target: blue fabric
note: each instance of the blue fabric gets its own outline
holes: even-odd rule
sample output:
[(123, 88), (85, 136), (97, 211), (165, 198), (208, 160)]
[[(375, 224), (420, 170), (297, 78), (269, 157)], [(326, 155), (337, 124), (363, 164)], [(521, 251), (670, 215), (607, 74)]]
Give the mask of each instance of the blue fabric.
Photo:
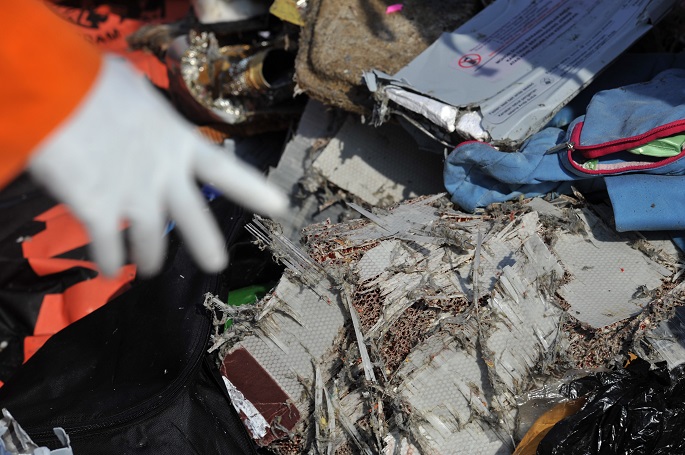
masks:
[(639, 135), (663, 125), (676, 121), (685, 119), (685, 69), (671, 69), (663, 72), (654, 77), (651, 81), (599, 92), (592, 99), (588, 107), (584, 122), (590, 127), (584, 127), (581, 136), (580, 146), (594, 145)]
[[(563, 130), (555, 128), (546, 128), (523, 144), (521, 151), (516, 153), (502, 152), (484, 143), (470, 142), (457, 147), (447, 158), (444, 170), (444, 183), (454, 202), (466, 211), (472, 211), (479, 207), (484, 207), (492, 203), (515, 199), (520, 196), (533, 197), (553, 192), (563, 194), (571, 193), (571, 185), (576, 185), (577, 181), (586, 179), (566, 169), (560, 162), (561, 154), (544, 154), (547, 150), (566, 141), (566, 134)], [(602, 188), (602, 182), (593, 182), (594, 188)]]
[[(534, 135), (515, 153), (501, 152), (484, 143), (468, 142), (457, 147), (447, 158), (444, 171), (444, 183), (454, 202), (465, 210), (471, 211), (492, 203), (515, 199), (520, 196), (533, 197), (553, 192), (568, 193), (572, 185), (591, 190), (601, 188), (605, 183), (615, 212), (616, 223), (618, 231), (637, 230), (685, 230), (685, 156), (665, 165), (658, 159), (620, 152), (601, 157), (598, 168), (607, 174), (589, 173), (570, 166), (566, 149), (554, 154), (545, 154), (554, 146), (564, 143), (577, 123), (584, 121), (581, 139), (583, 145), (597, 144), (637, 136), (666, 124), (685, 119), (685, 69), (671, 69), (658, 74), (652, 81), (600, 92), (593, 97), (585, 115), (573, 121), (567, 132), (554, 127), (549, 127)], [(654, 168), (638, 172), (616, 169), (616, 165), (634, 164), (648, 161), (653, 162)]]
[(672, 231), (671, 234), (671, 239), (676, 246), (677, 247), (683, 252), (685, 252), (685, 231)]
[(619, 232), (635, 230), (685, 230), (685, 176), (634, 174), (605, 177), (606, 186), (613, 206), (616, 228)]
[(621, 56), (604, 71), (587, 87), (580, 92), (559, 114), (548, 126), (562, 127), (567, 125), (570, 120), (584, 114), (593, 96), (601, 91), (643, 82), (649, 81), (662, 72), (668, 69), (675, 68), (685, 69), (685, 53), (674, 54), (670, 53), (631, 54), (627, 53)]

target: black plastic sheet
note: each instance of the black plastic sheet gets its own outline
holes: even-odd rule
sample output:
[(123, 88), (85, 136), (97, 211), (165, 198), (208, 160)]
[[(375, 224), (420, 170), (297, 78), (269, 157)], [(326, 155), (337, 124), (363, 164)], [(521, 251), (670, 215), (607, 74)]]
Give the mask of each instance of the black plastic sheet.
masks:
[(665, 361), (653, 365), (639, 358), (632, 361), (625, 369), (584, 377), (563, 386), (561, 393), (572, 399), (587, 394), (588, 400), (580, 411), (556, 424), (541, 442), (537, 450), (537, 455), (586, 454), (676, 454), (685, 453), (685, 438), (682, 433), (685, 426), (685, 365), (678, 366), (669, 372)]

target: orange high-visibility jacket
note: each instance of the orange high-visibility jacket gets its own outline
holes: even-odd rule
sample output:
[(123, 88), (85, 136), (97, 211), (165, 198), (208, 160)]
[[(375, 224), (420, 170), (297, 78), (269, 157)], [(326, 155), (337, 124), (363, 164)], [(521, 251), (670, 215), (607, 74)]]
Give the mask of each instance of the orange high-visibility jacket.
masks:
[(4, 1), (0, 9), (0, 188), (24, 168), (32, 150), (69, 116), (91, 88), (99, 71), (102, 57), (96, 48), (88, 44), (74, 31), (70, 25), (58, 17), (38, 0), (22, 0), (18, 1)]

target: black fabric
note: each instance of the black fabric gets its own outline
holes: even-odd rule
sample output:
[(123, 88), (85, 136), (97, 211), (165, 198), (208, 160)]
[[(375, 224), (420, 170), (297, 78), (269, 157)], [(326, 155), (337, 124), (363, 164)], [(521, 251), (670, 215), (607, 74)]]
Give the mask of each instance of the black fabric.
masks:
[[(7, 348), (0, 350), (0, 381), (6, 382), (24, 361), (23, 341), (25, 337), (33, 334), (38, 314), (45, 294), (58, 294), (73, 284), (93, 277), (96, 272), (80, 267), (75, 267), (63, 273), (39, 277), (31, 268), (23, 253), (19, 239), (34, 236), (45, 229), (45, 223), (34, 221), (36, 217), (55, 206), (56, 202), (32, 182), (25, 173), (0, 191), (0, 342), (7, 342)], [(79, 248), (80, 257), (85, 257), (85, 248)]]
[[(51, 430), (58, 425), (68, 431), (75, 454), (215, 454), (247, 454), (256, 453), (252, 442), (230, 402), (221, 379), (206, 352), (212, 317), (202, 305), (205, 292), (226, 294), (220, 275), (205, 275), (198, 270), (178, 239), (172, 239), (164, 272), (154, 279), (137, 282), (131, 289), (96, 311), (72, 324), (52, 337), (0, 390), (0, 406), (8, 409), (37, 443), (57, 447), (57, 441)], [(245, 213), (221, 198), (211, 205), (230, 245), (244, 226)]]

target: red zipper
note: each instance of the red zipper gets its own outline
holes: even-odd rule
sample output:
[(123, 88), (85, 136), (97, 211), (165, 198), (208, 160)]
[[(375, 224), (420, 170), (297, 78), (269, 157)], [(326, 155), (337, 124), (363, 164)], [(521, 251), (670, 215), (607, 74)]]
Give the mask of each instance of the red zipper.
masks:
[[(574, 144), (575, 150), (579, 151), (586, 158), (598, 158), (610, 154), (641, 146), (657, 139), (670, 136), (685, 131), (685, 120), (678, 120), (665, 125), (660, 126), (642, 134), (594, 145), (584, 146), (579, 145), (581, 132), (584, 122), (579, 122), (574, 128), (571, 135), (570, 143)], [(660, 164), (667, 162), (663, 161)]]
[(573, 152), (570, 147), (567, 152), (567, 155), (570, 165), (582, 174), (597, 175), (610, 175), (635, 171), (643, 171), (662, 167), (667, 165), (684, 157), (685, 155), (685, 151), (683, 151), (677, 155), (666, 159), (655, 162), (637, 162), (630, 164), (625, 163), (607, 164), (599, 164), (600, 169), (587, 169), (573, 159)]

